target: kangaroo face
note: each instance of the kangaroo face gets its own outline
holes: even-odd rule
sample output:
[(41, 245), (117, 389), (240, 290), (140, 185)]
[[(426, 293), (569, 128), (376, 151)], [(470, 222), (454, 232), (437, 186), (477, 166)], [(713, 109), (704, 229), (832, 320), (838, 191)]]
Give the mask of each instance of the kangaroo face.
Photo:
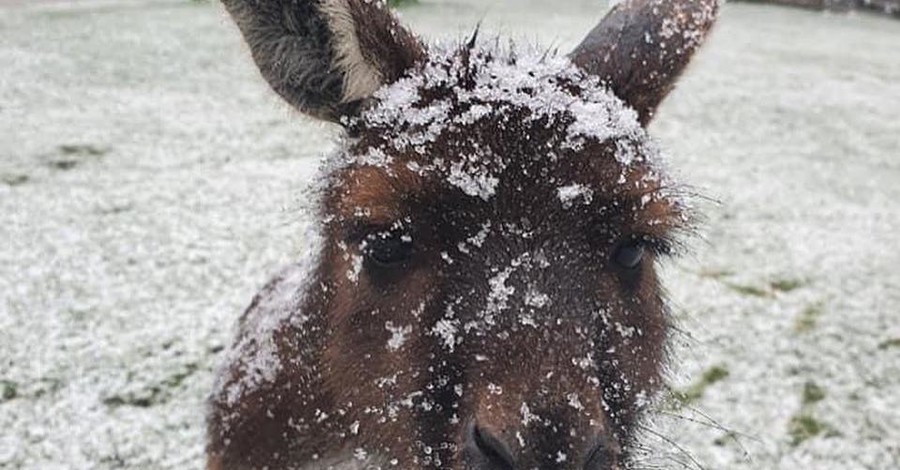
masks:
[[(291, 13), (285, 2), (228, 1), (228, 6), (248, 40), (258, 64), (277, 91), (308, 113), (341, 122), (348, 130), (347, 146), (328, 168), (320, 207), (322, 243), (312, 270), (280, 278), (264, 290), (244, 316), (236, 346), (220, 375), (210, 420), (210, 469), (297, 468), (624, 469), (638, 413), (659, 387), (667, 328), (666, 309), (653, 266), (688, 220), (676, 186), (660, 172), (658, 153), (643, 128), (713, 21), (716, 2), (632, 1), (618, 6), (569, 58), (479, 46), (476, 40), (456, 48), (428, 51), (398, 26), (386, 11), (366, 2), (310, 2), (304, 16), (278, 25), (306, 24), (307, 45), (318, 43), (338, 67), (322, 73), (342, 73), (343, 91), (329, 101), (311, 91), (308, 70), (296, 77), (288, 73), (316, 63), (308, 61), (285, 68), (285, 43), (267, 44), (277, 30), (270, 18)], [(326, 35), (317, 38), (309, 24), (322, 26)], [(353, 62), (374, 55), (382, 59)]]
[[(654, 258), (668, 251), (672, 233), (685, 222), (675, 191), (656, 170), (656, 155), (634, 113), (595, 79), (579, 71), (568, 60), (518, 54), (515, 60), (499, 52), (462, 48), (429, 61), (422, 72), (375, 93), (376, 104), (354, 123), (359, 139), (347, 155), (348, 166), (339, 172), (327, 200), (332, 258), (326, 261), (334, 290), (348, 297), (339, 304), (350, 307), (335, 346), (342, 361), (375, 364), (349, 380), (386, 384), (369, 405), (379, 416), (392, 406), (413, 416), (407, 426), (428, 429), (427, 442), (447, 445), (434, 451), (431, 458), (450, 463), (461, 449), (474, 462), (493, 447), (521, 468), (568, 468), (599, 448), (596, 466), (615, 461), (640, 399), (649, 399), (658, 384), (666, 320), (654, 269)], [(377, 417), (367, 427), (378, 440)], [(478, 445), (465, 452), (467, 439)], [(400, 406), (411, 395), (410, 407)]]

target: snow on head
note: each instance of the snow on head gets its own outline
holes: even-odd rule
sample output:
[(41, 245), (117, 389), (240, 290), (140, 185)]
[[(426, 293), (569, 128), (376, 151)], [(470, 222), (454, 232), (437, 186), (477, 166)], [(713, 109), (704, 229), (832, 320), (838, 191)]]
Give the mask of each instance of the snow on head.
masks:
[[(365, 142), (351, 149), (345, 163), (391, 169), (396, 156), (404, 156), (405, 168), (421, 175), (432, 174), (442, 176), (446, 183), (467, 195), (489, 201), (503, 180), (503, 172), (515, 159), (524, 157), (522, 152), (511, 151), (518, 145), (533, 143), (527, 153), (537, 153), (551, 160), (573, 156), (590, 144), (607, 144), (613, 149), (610, 156), (623, 168), (634, 163), (636, 154), (649, 159), (658, 155), (638, 120), (637, 113), (600, 83), (600, 79), (579, 69), (567, 58), (535, 50), (504, 50), (496, 46), (434, 48), (430, 59), (417, 71), (378, 91), (371, 106), (353, 123), (365, 136)], [(589, 203), (589, 196), (583, 192), (582, 199)], [(545, 137), (535, 137), (535, 130)]]
[(559, 198), (563, 205), (567, 208), (572, 206), (574, 202), (580, 199), (585, 204), (590, 204), (593, 197), (593, 191), (584, 185), (578, 183), (557, 188)]
[(462, 163), (458, 162), (451, 164), (450, 173), (448, 177), (448, 182), (462, 190), (466, 194), (470, 196), (477, 196), (487, 201), (494, 195), (495, 189), (499, 181), (497, 177), (492, 175), (482, 167), (471, 171), (466, 171)]

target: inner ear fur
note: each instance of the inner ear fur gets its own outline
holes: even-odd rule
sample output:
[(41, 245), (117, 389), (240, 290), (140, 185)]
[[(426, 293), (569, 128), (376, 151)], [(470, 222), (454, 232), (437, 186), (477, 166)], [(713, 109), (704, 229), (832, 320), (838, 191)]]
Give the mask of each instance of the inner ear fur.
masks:
[(317, 118), (337, 122), (343, 117), (357, 113), (361, 106), (378, 88), (399, 78), (426, 54), (420, 40), (401, 25), (382, 0), (221, 0), (246, 40), (254, 60), (269, 85), (291, 105), (303, 112)]
[(584, 70), (599, 77), (613, 92), (636, 110), (643, 126), (651, 121), (656, 109), (673, 88), (692, 57), (709, 33), (716, 20), (718, 12), (718, 0), (625, 0), (614, 7), (569, 56), (573, 62)]

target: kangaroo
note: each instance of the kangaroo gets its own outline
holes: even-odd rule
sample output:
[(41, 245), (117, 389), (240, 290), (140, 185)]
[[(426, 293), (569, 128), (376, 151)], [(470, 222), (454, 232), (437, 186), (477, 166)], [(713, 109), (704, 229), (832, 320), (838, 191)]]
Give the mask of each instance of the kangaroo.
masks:
[(719, 9), (716, 0), (628, 0), (618, 3), (568, 56), (472, 38), (450, 46), (427, 45), (402, 26), (382, 2), (371, 0), (224, 0), (262, 74), (274, 90), (300, 112), (345, 128), (342, 149), (326, 160), (316, 194), (316, 228), (306, 237), (311, 255), (265, 285), (239, 321), (237, 337), (217, 377), (208, 418), (208, 469), (468, 469), (475, 470), (564, 469), (608, 470), (629, 468), (641, 415), (662, 386), (669, 318), (655, 265), (679, 246), (679, 236), (692, 225), (684, 190), (666, 175), (658, 149), (644, 130), (713, 25)]

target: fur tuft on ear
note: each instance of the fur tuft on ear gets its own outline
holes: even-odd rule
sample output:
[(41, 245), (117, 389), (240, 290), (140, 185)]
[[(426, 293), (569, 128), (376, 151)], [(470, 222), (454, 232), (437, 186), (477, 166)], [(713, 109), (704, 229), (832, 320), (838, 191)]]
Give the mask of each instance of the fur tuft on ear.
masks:
[(277, 93), (297, 109), (317, 118), (338, 122), (342, 117), (357, 113), (362, 103), (380, 87), (397, 79), (425, 55), (424, 46), (415, 36), (401, 26), (382, 0), (221, 0), (240, 29), (263, 76)]
[(616, 95), (637, 110), (641, 123), (645, 125), (650, 122), (657, 107), (674, 87), (677, 80), (713, 26), (718, 14), (718, 0), (625, 0), (616, 4), (601, 22), (570, 55), (573, 62), (584, 70), (600, 77)]
[(372, 95), (381, 85), (384, 79), (380, 71), (366, 59), (362, 52), (360, 42), (356, 30), (357, 26), (350, 9), (349, 0), (334, 0), (323, 2), (319, 9), (325, 16), (333, 34), (334, 65), (344, 72), (343, 91), (342, 102), (348, 103), (364, 99)]

